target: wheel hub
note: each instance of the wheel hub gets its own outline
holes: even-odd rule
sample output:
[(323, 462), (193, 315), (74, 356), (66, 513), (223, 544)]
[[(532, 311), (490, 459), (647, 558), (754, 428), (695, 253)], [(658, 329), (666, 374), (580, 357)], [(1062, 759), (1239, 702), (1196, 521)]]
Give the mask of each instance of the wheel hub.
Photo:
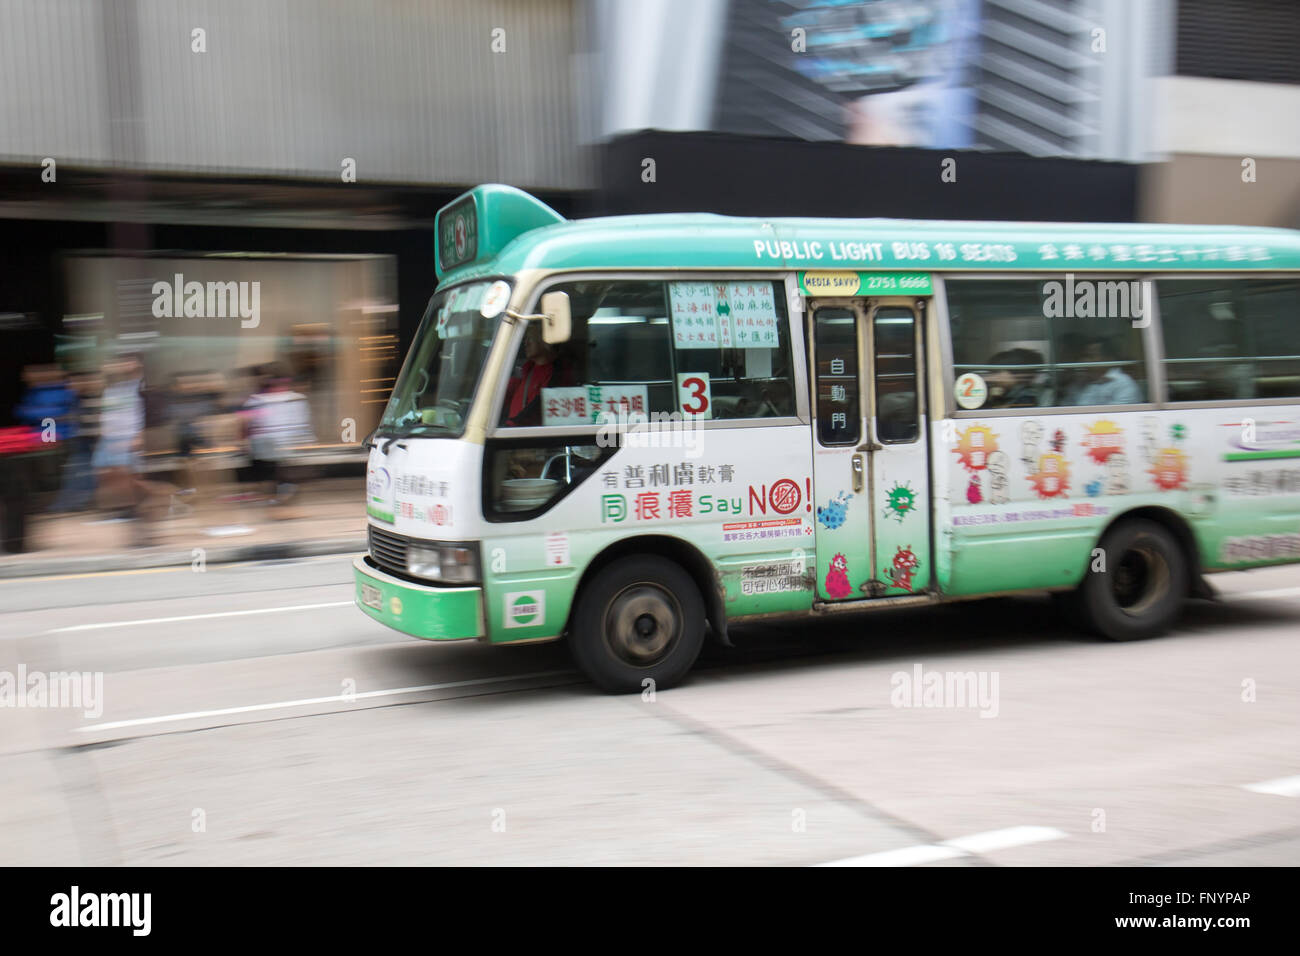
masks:
[(1150, 548), (1135, 547), (1128, 550), (1122, 555), (1114, 573), (1112, 587), (1116, 602), (1125, 612), (1136, 615), (1145, 612), (1163, 594), (1169, 583), (1170, 570), (1162, 555)]
[(676, 600), (669, 592), (653, 584), (638, 584), (625, 589), (607, 604), (605, 633), (610, 648), (619, 659), (637, 666), (650, 666), (666, 655), (680, 634), (682, 614)]

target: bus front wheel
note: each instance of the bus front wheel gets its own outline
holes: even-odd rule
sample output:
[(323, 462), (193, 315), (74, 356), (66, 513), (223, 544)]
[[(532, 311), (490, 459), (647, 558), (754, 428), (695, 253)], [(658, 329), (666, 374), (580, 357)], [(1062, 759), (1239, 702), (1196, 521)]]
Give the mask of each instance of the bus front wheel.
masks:
[(585, 586), (578, 600), (569, 637), (570, 650), (579, 668), (596, 684), (608, 692), (665, 689), (679, 682), (694, 664), (703, 644), (706, 625), (705, 605), (696, 583), (677, 563), (651, 555), (620, 558), (596, 574)]
[(1101, 563), (1094, 561), (1078, 592), (1078, 605), (1091, 629), (1109, 639), (1118, 641), (1141, 639), (1161, 633), (1176, 621), (1182, 610), (1189, 591), (1188, 561), (1180, 543), (1168, 529), (1153, 521), (1138, 519), (1123, 522), (1105, 534), (1100, 546)]

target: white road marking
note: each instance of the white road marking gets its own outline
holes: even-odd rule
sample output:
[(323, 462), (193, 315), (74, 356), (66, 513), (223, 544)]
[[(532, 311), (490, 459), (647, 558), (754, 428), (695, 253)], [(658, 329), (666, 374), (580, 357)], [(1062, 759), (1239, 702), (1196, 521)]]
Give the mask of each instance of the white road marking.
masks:
[(110, 622), (104, 622), (55, 628), (47, 633), (63, 633), (142, 625), (253, 615), (258, 614), (319, 609), (354, 605), (354, 600), (323, 603), (230, 611), (157, 618)]
[(830, 862), (817, 865), (824, 867), (881, 867), (910, 866), (964, 856), (963, 851), (939, 845), (918, 845), (909, 847)]
[(1252, 598), (1262, 599), (1292, 597), (1300, 596), (1300, 586), (1299, 587), (1285, 588), (1229, 593), (1221, 595), (1222, 599), (1231, 601)]
[(446, 689), (485, 685), (576, 674), (572, 671), (555, 670), (499, 677), (483, 678), (363, 692), (347, 695), (337, 695), (181, 713), (100, 723), (76, 728), (76, 732), (90, 732), (125, 728), (196, 719), (333, 703), (350, 703), (359, 700)]
[(1247, 785), (1243, 785), (1246, 790), (1257, 793), (1292, 797), (1300, 796), (1300, 776), (1291, 776)]
[(955, 848), (970, 854), (978, 854), (1011, 847), (1065, 838), (1067, 834), (1058, 828), (1035, 826), (1018, 826), (954, 839), (945, 842), (941, 845)]
[(819, 864), (819, 866), (851, 867), (908, 866), (988, 852), (995, 850), (1065, 838), (1068, 834), (1057, 828), (1037, 826), (1019, 826), (975, 834), (930, 845), (920, 845)]

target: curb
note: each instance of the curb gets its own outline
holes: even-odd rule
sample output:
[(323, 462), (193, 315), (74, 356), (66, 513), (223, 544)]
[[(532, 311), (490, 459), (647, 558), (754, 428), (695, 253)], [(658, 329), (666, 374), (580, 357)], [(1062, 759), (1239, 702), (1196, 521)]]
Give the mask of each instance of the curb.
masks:
[[(142, 549), (112, 554), (62, 557), (41, 557), (38, 552), (32, 554), (31, 559), (0, 563), (0, 579), (9, 579), (53, 575), (190, 566), (193, 559), (192, 551)], [(368, 547), (367, 538), (363, 535), (302, 541), (205, 548), (205, 564), (223, 564), (252, 561), (265, 561), (335, 554), (353, 554), (365, 552)]]

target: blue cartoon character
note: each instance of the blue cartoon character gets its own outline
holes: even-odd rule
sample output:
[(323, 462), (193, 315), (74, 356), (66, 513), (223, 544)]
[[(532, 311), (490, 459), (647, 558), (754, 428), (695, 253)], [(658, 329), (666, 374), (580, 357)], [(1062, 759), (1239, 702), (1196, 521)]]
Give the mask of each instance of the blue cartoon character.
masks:
[(854, 495), (850, 493), (842, 491), (823, 507), (817, 507), (817, 517), (823, 526), (830, 530), (836, 530), (844, 524), (847, 514), (847, 505)]

